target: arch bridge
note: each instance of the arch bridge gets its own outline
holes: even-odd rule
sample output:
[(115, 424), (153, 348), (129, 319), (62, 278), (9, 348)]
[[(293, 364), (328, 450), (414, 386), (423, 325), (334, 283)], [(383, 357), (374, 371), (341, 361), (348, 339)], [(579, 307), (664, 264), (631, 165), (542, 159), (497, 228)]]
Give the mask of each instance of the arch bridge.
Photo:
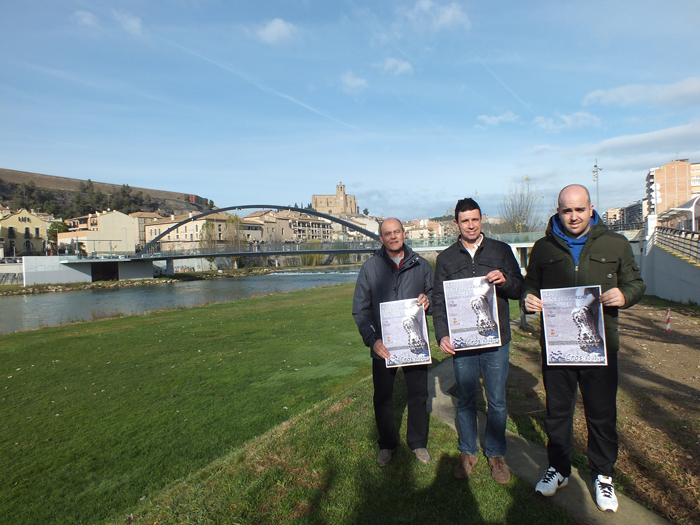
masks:
[[(296, 243), (296, 248), (292, 248), (286, 243), (259, 245), (226, 246), (212, 248), (202, 248), (178, 254), (184, 257), (191, 257), (211, 255), (224, 256), (243, 254), (255, 255), (263, 252), (269, 255), (275, 255), (288, 254), (292, 251), (299, 255), (313, 253), (365, 253), (377, 250), (380, 239), (378, 235), (343, 219), (312, 210), (289, 206), (265, 204), (251, 204), (249, 205), (238, 205), (210, 210), (188, 218), (175, 224), (146, 244), (142, 250), (133, 258), (147, 258), (151, 259), (164, 258), (163, 254), (154, 253), (160, 241), (170, 233), (180, 227), (188, 223), (216, 213), (246, 209), (290, 210), (326, 219), (339, 224), (349, 229), (361, 233), (376, 242), (360, 242), (342, 243), (342, 248), (336, 243), (331, 242), (305, 246), (300, 246)], [(174, 252), (167, 252), (167, 258), (173, 257)]]

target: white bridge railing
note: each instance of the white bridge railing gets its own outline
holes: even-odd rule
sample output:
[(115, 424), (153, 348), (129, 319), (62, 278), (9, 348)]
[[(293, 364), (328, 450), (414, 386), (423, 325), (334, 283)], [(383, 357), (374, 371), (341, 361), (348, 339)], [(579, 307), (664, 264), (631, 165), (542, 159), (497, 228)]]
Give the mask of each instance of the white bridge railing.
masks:
[(666, 249), (695, 264), (700, 264), (700, 231), (689, 231), (657, 226), (653, 235), (652, 242), (647, 245), (647, 254), (652, 244)]

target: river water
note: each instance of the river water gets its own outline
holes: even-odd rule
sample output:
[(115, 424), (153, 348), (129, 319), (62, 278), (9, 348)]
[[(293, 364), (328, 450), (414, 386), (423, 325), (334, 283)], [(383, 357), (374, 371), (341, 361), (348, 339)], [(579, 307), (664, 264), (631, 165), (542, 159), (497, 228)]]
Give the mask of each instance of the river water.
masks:
[(279, 272), (266, 275), (117, 288), (113, 289), (94, 289), (57, 293), (11, 296), (0, 296), (0, 334), (58, 325), (76, 321), (88, 321), (109, 316), (136, 314), (150, 311), (232, 301), (270, 294), (352, 282), (357, 280), (358, 270), (343, 271), (305, 272)]

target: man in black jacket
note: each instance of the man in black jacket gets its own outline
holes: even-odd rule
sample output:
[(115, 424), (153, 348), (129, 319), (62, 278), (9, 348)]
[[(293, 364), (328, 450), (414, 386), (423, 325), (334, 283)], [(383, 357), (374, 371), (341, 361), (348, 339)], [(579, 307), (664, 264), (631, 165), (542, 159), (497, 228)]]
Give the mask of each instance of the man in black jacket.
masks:
[(591, 366), (548, 364), (544, 329), (540, 338), (543, 360), (543, 378), (546, 394), (545, 428), (548, 436), (547, 446), (549, 465), (535, 490), (545, 496), (553, 496), (558, 489), (567, 486), (571, 472), (571, 456), (574, 441), (573, 420), (578, 392), (582, 395), (588, 432), (588, 459), (596, 493), (596, 504), (603, 511), (617, 511), (618, 503), (613, 484), (614, 467), (618, 454), (616, 398), (618, 385), (619, 309), (631, 307), (642, 298), (645, 288), (629, 242), (624, 236), (608, 230), (592, 206), (588, 189), (575, 183), (566, 187), (559, 193), (557, 213), (550, 218), (545, 237), (536, 242), (530, 255), (521, 304), (526, 313), (539, 313), (545, 308), (540, 296), (541, 289), (550, 289), (600, 285), (608, 364)]
[[(477, 462), (478, 443), (476, 400), (479, 388), (479, 372), (482, 376), (488, 405), (484, 449), (494, 480), (501, 484), (509, 483), (511, 477), (503, 458), (507, 448), (505, 435), (507, 415), (505, 393), (505, 386), (509, 363), (509, 343), (511, 338), (508, 299), (519, 299), (523, 279), (517, 262), (511, 249), (507, 244), (485, 237), (481, 231), (481, 210), (473, 198), (459, 200), (455, 209), (455, 220), (460, 232), (459, 239), (437, 257), (433, 294), (433, 318), (436, 337), (442, 351), (453, 356), (453, 366), (458, 389), (458, 401), (456, 423), (459, 439), (460, 459), (452, 474), (459, 479), (468, 478)], [(450, 340), (443, 285), (444, 281), (483, 276), (496, 287), (497, 305), (500, 330), (501, 346), (456, 351)]]
[[(398, 434), (394, 426), (393, 403), (393, 385), (398, 368), (387, 368), (385, 359), (391, 357), (382, 340), (380, 310), (380, 303), (415, 298), (427, 311), (433, 284), (433, 271), (429, 263), (404, 244), (405, 232), (399, 220), (392, 218), (384, 220), (380, 226), (380, 236), (383, 246), (362, 266), (355, 288), (352, 313), (364, 342), (369, 348), (373, 363), (374, 402), (375, 418), (379, 435), (378, 443), (380, 450), (377, 461), (380, 466), (387, 466), (398, 443)], [(428, 396), (427, 377), (427, 364), (402, 367), (406, 383), (408, 398), (407, 444), (414, 452), (419, 462), (428, 464), (431, 458), (426, 448), (428, 428), (427, 400)]]

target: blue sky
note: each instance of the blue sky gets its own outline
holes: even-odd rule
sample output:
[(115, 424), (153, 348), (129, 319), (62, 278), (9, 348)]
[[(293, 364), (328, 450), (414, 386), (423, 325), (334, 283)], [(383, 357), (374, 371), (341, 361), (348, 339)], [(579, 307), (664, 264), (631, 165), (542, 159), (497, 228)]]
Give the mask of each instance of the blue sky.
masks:
[(559, 188), (573, 182), (586, 184), (596, 198), (591, 172), (596, 159), (601, 168), (599, 208), (624, 205), (644, 197), (644, 178), (648, 169), (681, 157), (700, 162), (700, 3), (696, 0), (644, 1), (467, 1), (193, 0), (133, 1), (4, 0), (0, 2), (0, 167), (97, 181), (199, 194), (222, 206), (255, 203), (289, 204), (310, 202), (312, 194), (333, 193), (340, 180), (370, 213), (409, 219), (442, 214), (463, 196), (475, 196), (486, 213), (493, 216), (509, 187), (527, 176), (550, 212)]

